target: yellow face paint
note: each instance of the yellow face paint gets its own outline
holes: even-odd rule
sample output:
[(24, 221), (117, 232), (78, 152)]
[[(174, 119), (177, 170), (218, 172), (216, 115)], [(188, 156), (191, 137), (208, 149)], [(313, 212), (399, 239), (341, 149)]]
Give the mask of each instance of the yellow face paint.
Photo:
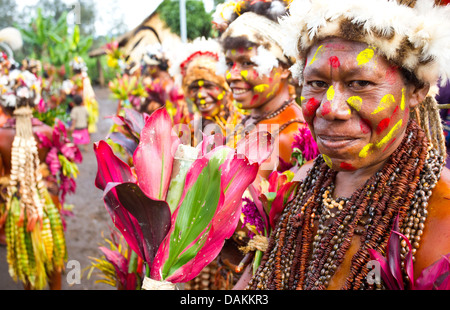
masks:
[(279, 88), (279, 83), (276, 83), (273, 87), (271, 92), (269, 92), (266, 96), (266, 98), (268, 98), (273, 95), (275, 94), (275, 93)]
[(202, 100), (201, 98), (200, 103), (202, 105), (206, 104), (206, 102), (203, 98)]
[(402, 93), (401, 102), (400, 106), (401, 110), (404, 110), (405, 106), (405, 88), (402, 88)]
[(332, 162), (329, 156), (328, 156), (324, 154), (322, 154), (324, 160), (327, 165), (331, 168), (332, 168)]
[(265, 90), (269, 88), (269, 85), (267, 84), (261, 84), (254, 86), (253, 90), (254, 89), (256, 92), (260, 92), (260, 93), (265, 91)]
[(400, 119), (393, 127), (385, 137), (380, 141), (376, 144), (377, 148), (379, 148), (383, 146), (385, 144), (390, 140), (391, 140), (396, 130), (398, 130), (402, 125), (402, 119)]
[(326, 94), (327, 98), (328, 101), (332, 101), (334, 97), (335, 94), (334, 87), (331, 85), (328, 89)]
[(230, 73), (227, 69), (226, 76), (226, 78), (227, 80), (231, 79), (231, 71)]
[(381, 100), (379, 105), (378, 106), (371, 114), (375, 114), (387, 108), (393, 103), (395, 103), (395, 99), (393, 95), (392, 94), (388, 94), (384, 96), (383, 97)]
[(202, 87), (204, 85), (204, 81), (203, 80), (199, 80), (198, 82), (198, 86)]
[(198, 98), (202, 98), (202, 95), (200, 91), (197, 95)]
[(317, 49), (314, 55), (309, 64), (309, 65), (313, 64), (316, 59), (318, 59), (315, 57), (317, 57), (319, 52), (323, 47), (323, 45), (320, 45)]
[(224, 98), (225, 92), (224, 90), (223, 92), (219, 94), (217, 98), (218, 100), (222, 100)]
[(351, 107), (357, 111), (360, 111), (362, 104), (362, 98), (358, 96), (351, 96), (347, 101), (347, 102)]
[(363, 65), (367, 63), (373, 58), (374, 54), (374, 49), (372, 48), (367, 48), (359, 53), (356, 59), (357, 59), (358, 64), (359, 66)]
[(374, 145), (371, 143), (370, 143), (368, 144), (360, 151), (359, 156), (359, 157), (364, 158), (368, 156), (370, 148)]
[(236, 50), (234, 49), (232, 49), (231, 52), (232, 55), (235, 55), (236, 54)]
[(247, 80), (248, 72), (247, 70), (242, 70), (240, 74), (241, 74), (242, 77), (246, 80)]

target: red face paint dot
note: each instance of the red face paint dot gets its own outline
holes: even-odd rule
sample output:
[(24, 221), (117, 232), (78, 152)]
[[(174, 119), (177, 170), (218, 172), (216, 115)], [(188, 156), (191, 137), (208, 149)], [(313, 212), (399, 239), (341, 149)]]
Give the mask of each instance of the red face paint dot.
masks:
[(386, 118), (381, 121), (380, 122), (377, 126), (376, 131), (377, 134), (380, 134), (382, 132), (388, 127), (390, 122), (390, 118)]
[(365, 134), (370, 132), (371, 130), (370, 122), (369, 121), (365, 119), (361, 119), (360, 122), (360, 128), (362, 132), (363, 133)]
[(329, 59), (329, 61), (330, 65), (334, 68), (338, 68), (340, 66), (340, 62), (337, 56), (331, 56)]
[(322, 105), (322, 114), (323, 116), (329, 114), (331, 111), (331, 103), (328, 101), (326, 102)]
[(386, 146), (383, 150), (384, 153), (392, 144), (393, 144), (396, 139), (397, 138), (395, 138), (391, 140)]
[(309, 117), (310, 117), (314, 116), (320, 104), (320, 102), (314, 98), (310, 98), (303, 107), (303, 112), (304, 116)]
[(350, 164), (345, 162), (343, 162), (340, 164), (340, 168), (345, 169), (343, 170), (347, 170), (351, 171), (356, 169)]

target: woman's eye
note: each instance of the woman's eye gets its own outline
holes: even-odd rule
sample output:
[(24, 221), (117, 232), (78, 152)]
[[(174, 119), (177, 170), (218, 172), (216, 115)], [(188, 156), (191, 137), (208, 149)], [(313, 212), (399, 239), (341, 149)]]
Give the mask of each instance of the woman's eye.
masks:
[(227, 60), (226, 65), (228, 68), (232, 68), (234, 64), (232, 61), (228, 61)]
[(248, 67), (250, 66), (254, 66), (255, 64), (253, 62), (249, 61), (245, 61), (244, 63), (243, 61), (243, 66)]
[(349, 84), (350, 87), (359, 88), (365, 87), (370, 85), (371, 83), (371, 82), (363, 80), (354, 80), (356, 81), (351, 81)]
[(328, 84), (326, 82), (322, 81), (311, 81), (307, 82), (307, 84), (314, 88), (328, 88)]

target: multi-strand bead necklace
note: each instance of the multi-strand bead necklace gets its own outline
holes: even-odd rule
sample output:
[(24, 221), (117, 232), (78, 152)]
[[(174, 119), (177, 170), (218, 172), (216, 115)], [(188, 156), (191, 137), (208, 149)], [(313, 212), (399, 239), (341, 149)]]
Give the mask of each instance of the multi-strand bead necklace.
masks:
[[(440, 176), (444, 159), (428, 146), (428, 142), (422, 129), (412, 119), (409, 123), (402, 143), (389, 158), (382, 169), (376, 173), (348, 199), (332, 199), (333, 182), (337, 173), (328, 167), (321, 156), (317, 158), (307, 177), (300, 185), (297, 195), (286, 207), (269, 241), (269, 246), (255, 275), (249, 283), (248, 289), (326, 289), (348, 250), (354, 237), (360, 238), (360, 247), (353, 256), (350, 270), (343, 289), (371, 289), (378, 288), (369, 285), (365, 279), (368, 272), (367, 264), (370, 259), (368, 248), (384, 252), (391, 232), (394, 219), (399, 215), (401, 231), (413, 242), (413, 255), (419, 246), (427, 214), (427, 205), (431, 192)], [(409, 249), (403, 242), (401, 250), (404, 256)]]

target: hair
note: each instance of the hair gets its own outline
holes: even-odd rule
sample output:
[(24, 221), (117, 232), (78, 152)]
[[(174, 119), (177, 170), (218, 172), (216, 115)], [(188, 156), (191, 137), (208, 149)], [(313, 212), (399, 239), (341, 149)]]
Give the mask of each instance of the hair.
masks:
[(83, 100), (82, 96), (78, 95), (75, 95), (73, 98), (73, 100), (76, 106), (80, 106), (83, 102)]

